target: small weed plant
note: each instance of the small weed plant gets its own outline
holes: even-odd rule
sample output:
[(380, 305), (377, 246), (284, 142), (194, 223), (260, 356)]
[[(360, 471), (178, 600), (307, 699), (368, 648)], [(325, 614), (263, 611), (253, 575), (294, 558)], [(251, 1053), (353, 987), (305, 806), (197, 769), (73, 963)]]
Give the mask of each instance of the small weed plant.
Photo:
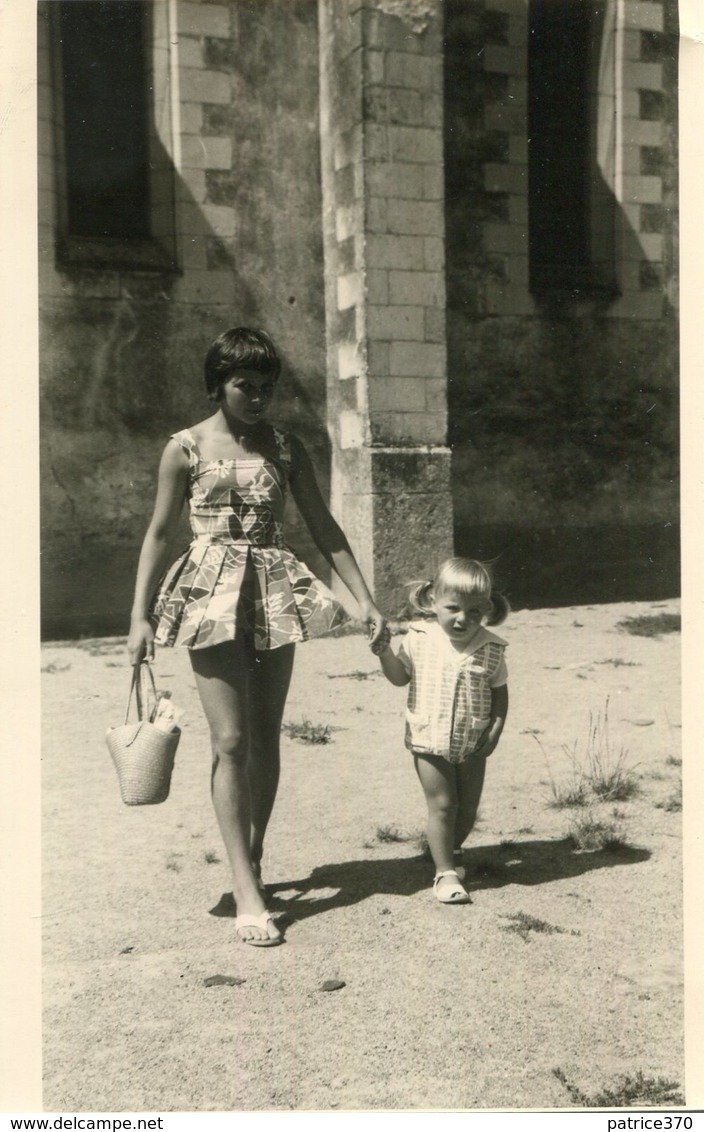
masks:
[(510, 915), (508, 924), (501, 926), (504, 931), (516, 933), (527, 943), (530, 933), (547, 934), (561, 934), (580, 935), (578, 931), (565, 929), (523, 912), (519, 912)]
[(662, 635), (681, 631), (681, 614), (669, 613), (662, 613), (655, 615), (642, 615), (635, 617), (629, 617), (617, 623), (616, 628), (634, 635), (659, 639)]
[(557, 1067), (552, 1070), (553, 1074), (566, 1090), (574, 1104), (582, 1108), (603, 1108), (630, 1107), (637, 1108), (654, 1106), (659, 1107), (684, 1106), (685, 1101), (678, 1082), (659, 1077), (646, 1076), (639, 1070), (634, 1076), (624, 1075), (615, 1086), (603, 1090), (590, 1096), (569, 1081), (561, 1068)]
[(667, 812), (681, 812), (683, 807), (682, 786), (681, 780), (677, 786), (665, 800), (655, 803), (656, 808), (665, 810)]
[(587, 740), (583, 752), (577, 739), (571, 746), (563, 744), (562, 749), (569, 760), (571, 769), (569, 776), (564, 781), (557, 781), (553, 775), (544, 747), (536, 737), (547, 765), (552, 797), (551, 805), (556, 808), (585, 807), (595, 798), (604, 802), (621, 802), (630, 799), (638, 792), (639, 784), (633, 768), (628, 766), (628, 754), (623, 746), (616, 748), (611, 739), (609, 731), (609, 699), (601, 713), (590, 712)]
[(381, 671), (375, 670), (355, 670), (347, 673), (336, 673), (328, 674), (328, 679), (352, 679), (360, 681), (379, 675)]
[(414, 840), (415, 835), (399, 829), (392, 825), (378, 826), (375, 834), (377, 842), (384, 844), (395, 843), (403, 843)]
[(377, 827), (374, 836), (363, 843), (363, 848), (375, 848), (380, 844), (392, 844), (415, 843), (421, 853), (425, 852), (428, 848), (427, 838), (424, 830), (418, 829), (409, 831), (400, 829), (392, 824)]
[(328, 744), (331, 740), (331, 730), (329, 725), (316, 724), (307, 719), (297, 722), (288, 722), (283, 724), (282, 731), (291, 738), (304, 743), (316, 745)]
[(615, 823), (601, 820), (589, 813), (574, 818), (570, 824), (567, 837), (572, 847), (576, 850), (618, 852), (627, 847), (627, 843)]

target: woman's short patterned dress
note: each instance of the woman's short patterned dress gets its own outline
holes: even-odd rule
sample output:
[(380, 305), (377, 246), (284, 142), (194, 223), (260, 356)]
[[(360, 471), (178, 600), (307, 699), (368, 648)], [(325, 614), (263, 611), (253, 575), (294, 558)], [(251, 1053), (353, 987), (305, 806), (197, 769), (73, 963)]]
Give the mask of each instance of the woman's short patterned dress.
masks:
[(193, 539), (187, 551), (174, 562), (158, 590), (151, 615), (156, 644), (201, 649), (233, 640), (238, 629), (252, 632), (256, 650), (266, 650), (323, 635), (349, 620), (348, 614), (324, 584), (286, 547), (283, 536), (283, 511), (291, 458), (286, 436), (274, 428), (277, 459), (259, 456), (215, 461), (203, 459), (189, 429), (172, 435), (189, 456), (189, 506)]

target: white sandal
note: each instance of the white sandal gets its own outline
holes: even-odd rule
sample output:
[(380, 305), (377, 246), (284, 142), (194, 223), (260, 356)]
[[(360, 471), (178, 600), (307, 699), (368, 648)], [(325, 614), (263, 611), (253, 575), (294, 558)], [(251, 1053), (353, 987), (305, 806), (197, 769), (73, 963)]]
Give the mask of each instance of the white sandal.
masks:
[[(468, 893), (459, 881), (458, 872), (454, 869), (437, 872), (433, 882), (433, 889), (436, 899), (443, 904), (463, 904), (472, 903), (471, 899)], [(457, 883), (445, 886), (446, 890), (446, 895), (440, 895), (438, 888), (439, 882), (446, 877), (455, 877)]]
[[(235, 917), (235, 929), (240, 942), (257, 947), (264, 947), (277, 946), (283, 942), (283, 936), (280, 934), (274, 937), (268, 936), (268, 925), (269, 921), (275, 922), (273, 917), (269, 911), (265, 910), (261, 915), (243, 914)], [(240, 935), (240, 929), (246, 927), (256, 927), (267, 933), (267, 938), (246, 938)]]

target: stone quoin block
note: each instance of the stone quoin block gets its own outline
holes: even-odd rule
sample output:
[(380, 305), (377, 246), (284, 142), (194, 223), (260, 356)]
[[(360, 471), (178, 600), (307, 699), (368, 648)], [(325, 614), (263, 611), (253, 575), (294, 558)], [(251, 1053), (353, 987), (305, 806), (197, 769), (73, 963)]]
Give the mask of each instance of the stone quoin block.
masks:
[(230, 102), (231, 94), (231, 81), (229, 75), (190, 68), (182, 68), (179, 73), (179, 89), (180, 97), (186, 101), (219, 104), (225, 104)]
[(444, 344), (435, 344), (409, 343), (396, 341), (390, 344), (390, 372), (392, 376), (445, 377), (446, 353)]
[(375, 306), (369, 305), (367, 312), (367, 330), (370, 338), (393, 341), (393, 339), (423, 341), (424, 337), (424, 314), (422, 306)]
[(223, 5), (204, 3), (189, 3), (179, 2), (177, 8), (177, 29), (179, 33), (189, 35), (227, 37), (231, 34), (229, 8)]
[(422, 235), (429, 236), (441, 236), (444, 231), (444, 222), (441, 208), (436, 202), (394, 200), (390, 199), (388, 203), (388, 223), (389, 231), (400, 234)]
[(216, 137), (212, 138), (188, 135), (182, 138), (182, 163), (184, 168), (195, 168), (224, 170), (232, 168), (232, 143), (230, 139)]
[(423, 237), (392, 235), (372, 235), (367, 238), (366, 247), (367, 263), (369, 267), (394, 269), (421, 270), (424, 265), (424, 242)]
[(366, 186), (371, 196), (412, 200), (426, 197), (426, 180), (425, 176), (428, 167), (406, 164), (391, 164), (385, 161), (368, 161), (366, 165)]
[(401, 306), (407, 305), (424, 307), (443, 306), (445, 301), (445, 285), (443, 275), (438, 272), (427, 272), (415, 271), (407, 272), (390, 270), (389, 275), (389, 294), (391, 303)]

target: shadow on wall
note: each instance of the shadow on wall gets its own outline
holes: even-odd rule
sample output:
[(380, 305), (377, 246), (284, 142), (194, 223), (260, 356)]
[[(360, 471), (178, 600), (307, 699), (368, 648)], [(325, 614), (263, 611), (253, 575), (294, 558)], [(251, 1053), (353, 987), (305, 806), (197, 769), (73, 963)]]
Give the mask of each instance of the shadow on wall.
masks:
[(618, 524), (578, 527), (539, 527), (535, 528), (474, 526), (455, 529), (455, 549), (457, 554), (492, 562), (497, 587), (505, 593), (514, 609), (555, 607), (629, 601), (661, 601), (680, 596), (680, 555), (679, 526), (670, 522), (663, 524)]

